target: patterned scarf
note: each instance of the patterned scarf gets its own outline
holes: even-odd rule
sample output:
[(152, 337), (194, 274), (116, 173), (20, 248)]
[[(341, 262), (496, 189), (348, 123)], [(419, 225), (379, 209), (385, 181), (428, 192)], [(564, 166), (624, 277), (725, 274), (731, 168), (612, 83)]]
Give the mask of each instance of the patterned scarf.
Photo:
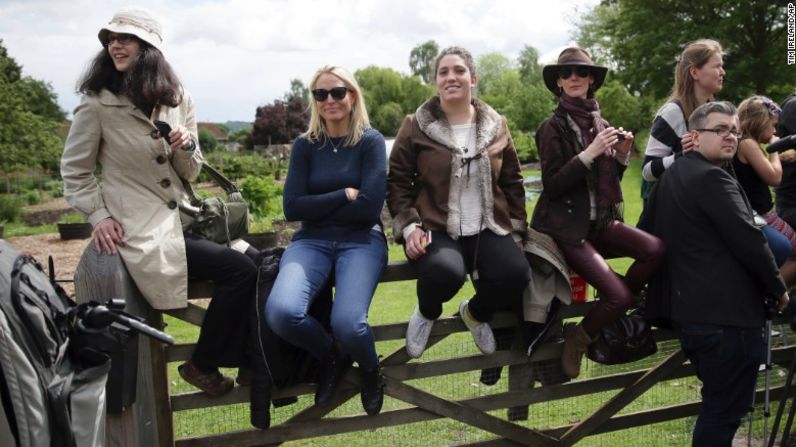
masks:
[[(622, 193), (618, 174), (614, 158), (603, 154), (597, 157), (594, 161), (593, 168), (590, 173), (590, 185), (594, 188), (596, 200), (597, 214), (597, 227), (603, 227), (612, 220), (620, 220), (621, 218), (618, 208), (623, 201)], [(594, 98), (574, 98), (562, 93), (560, 97), (559, 109), (568, 114), (579, 128), (585, 148), (591, 144), (597, 134), (605, 129), (605, 123), (601, 116), (599, 105)]]

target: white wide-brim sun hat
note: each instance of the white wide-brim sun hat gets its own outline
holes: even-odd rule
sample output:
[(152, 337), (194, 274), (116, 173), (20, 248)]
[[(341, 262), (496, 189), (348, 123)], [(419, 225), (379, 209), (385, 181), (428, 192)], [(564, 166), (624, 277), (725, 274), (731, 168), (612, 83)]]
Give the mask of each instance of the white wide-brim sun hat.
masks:
[(118, 11), (112, 18), (108, 24), (99, 31), (98, 36), (101, 43), (105, 45), (107, 41), (107, 35), (111, 32), (119, 34), (131, 34), (144, 41), (161, 51), (163, 42), (161, 25), (158, 19), (148, 10), (138, 7), (130, 7)]

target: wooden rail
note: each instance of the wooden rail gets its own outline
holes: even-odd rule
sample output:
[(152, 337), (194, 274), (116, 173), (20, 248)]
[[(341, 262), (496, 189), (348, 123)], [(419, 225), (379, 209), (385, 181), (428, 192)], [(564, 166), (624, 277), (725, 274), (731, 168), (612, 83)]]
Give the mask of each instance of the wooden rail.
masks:
[[(408, 404), (408, 408), (387, 409), (375, 417), (360, 414), (331, 417), (327, 415), (359, 393), (359, 378), (354, 369), (348, 371), (332, 404), (324, 408), (315, 407), (308, 398), (295, 405), (295, 413), (285, 421), (271, 426), (268, 430), (248, 429), (208, 435), (194, 435), (174, 440), (173, 413), (248, 403), (249, 389), (236, 386), (230, 393), (219, 398), (211, 398), (201, 392), (167, 393), (167, 364), (187, 360), (193, 350), (194, 344), (183, 344), (164, 348), (151, 344), (141, 373), (150, 375), (149, 397), (139, 395), (139, 405), (152, 410), (156, 420), (148, 428), (152, 444), (115, 442), (110, 445), (242, 446), (279, 444), (288, 441), (354, 432), (448, 418), (491, 434), (491, 440), (462, 444), (473, 446), (572, 445), (588, 436), (697, 415), (700, 402), (691, 401), (617, 415), (658, 382), (693, 376), (693, 370), (678, 349), (662, 357), (657, 365), (629, 370), (625, 365), (612, 374), (528, 389), (529, 372), (534, 365), (559, 359), (562, 346), (561, 340), (553, 340), (539, 346), (530, 363), (524, 352), (507, 350), (488, 356), (468, 354), (444, 359), (410, 360), (403, 346), (384, 356), (382, 366), (386, 380), (385, 395)], [(556, 427), (533, 428), (488, 412), (500, 409), (516, 410), (520, 420), (528, 406), (610, 391), (618, 392), (581, 421)], [(508, 390), (458, 400), (445, 398), (415, 386), (410, 381), (496, 367), (508, 367)], [(453, 334), (468, 331), (458, 317), (446, 317), (435, 322), (428, 348), (444, 341)], [(376, 342), (403, 340), (407, 323), (372, 326)], [(409, 264), (399, 263), (388, 266), (381, 282), (415, 280), (417, 274)], [(187, 308), (164, 313), (194, 325), (201, 325), (205, 310), (200, 306), (191, 302)], [(273, 399), (314, 394), (314, 384), (303, 384), (273, 391)], [(190, 299), (210, 297), (214, 285), (204, 282), (192, 282), (189, 286)], [(588, 302), (563, 308), (559, 313), (562, 318), (583, 316), (594, 303)], [(795, 346), (784, 346), (773, 350), (773, 361), (787, 367)], [(496, 329), (514, 326), (516, 322), (511, 314), (498, 314), (490, 324)], [(667, 331), (655, 331), (656, 341), (671, 343), (675, 335)], [(162, 326), (161, 316), (156, 312), (149, 312), (150, 322)], [(782, 394), (782, 386), (771, 389), (773, 400)], [(145, 430), (139, 420), (138, 431)]]

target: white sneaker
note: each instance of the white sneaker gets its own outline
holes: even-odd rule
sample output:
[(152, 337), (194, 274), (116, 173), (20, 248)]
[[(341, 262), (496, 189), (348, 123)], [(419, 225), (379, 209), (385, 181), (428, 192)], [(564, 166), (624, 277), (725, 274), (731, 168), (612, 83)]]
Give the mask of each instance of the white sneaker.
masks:
[(460, 316), (463, 321), (472, 334), (475, 343), (482, 353), (486, 355), (494, 353), (496, 349), (496, 345), (493, 333), (488, 323), (484, 322), (480, 322), (473, 318), (469, 311), (468, 306), (469, 300), (466, 300), (461, 303), (459, 308)]
[(434, 321), (426, 318), (420, 313), (418, 305), (416, 306), (409, 320), (406, 335), (406, 349), (409, 356), (413, 358), (419, 358), (425, 350)]

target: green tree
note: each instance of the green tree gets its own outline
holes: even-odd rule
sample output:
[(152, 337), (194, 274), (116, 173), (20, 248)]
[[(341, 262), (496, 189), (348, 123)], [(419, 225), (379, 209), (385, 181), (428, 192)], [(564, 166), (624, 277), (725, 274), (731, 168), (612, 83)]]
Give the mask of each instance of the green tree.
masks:
[(521, 51), (517, 61), (518, 69), (521, 79), (525, 82), (532, 82), (540, 80), (542, 77), (542, 66), (538, 61), (539, 57), (538, 50), (534, 47), (530, 45), (525, 45)]
[(438, 44), (432, 39), (414, 47), (410, 53), (409, 64), (412, 74), (421, 78), (427, 84), (433, 83), (434, 77), (434, 62), (439, 52)]
[(539, 160), (537, 147), (533, 136), (530, 132), (526, 132), (519, 130), (512, 131), (512, 135), (516, 151), (519, 159), (521, 163), (528, 163), (535, 162)]
[(479, 82), (479, 90), (481, 98), (500, 113), (506, 116), (512, 131), (519, 130), (527, 132), (534, 132), (538, 126), (551, 112), (555, 105), (552, 95), (543, 84), (541, 75), (529, 78), (524, 78), (520, 70), (513, 68), (510, 60), (499, 54), (492, 53), (484, 65), (486, 72)]
[(424, 84), (415, 76), (403, 76), (401, 81), (402, 87), (402, 98), (400, 102), (401, 108), (405, 114), (414, 113), (418, 107), (426, 101), (430, 97), (435, 94), (435, 87), (431, 84)]
[(295, 78), (290, 80), (290, 87), (289, 91), (285, 93), (284, 98), (284, 102), (290, 102), (292, 98), (297, 97), (301, 99), (303, 105), (306, 107), (309, 105), (309, 90), (299, 78)]
[(66, 114), (60, 107), (57, 102), (57, 96), (52, 89), (51, 84), (28, 77), (24, 77), (18, 81), (20, 91), (25, 97), (25, 101), (29, 106), (31, 112), (42, 117), (58, 122), (63, 122), (66, 118)]
[(390, 68), (380, 67), (371, 65), (365, 68), (358, 70), (354, 74), (363, 92), (368, 110), (371, 115), (375, 114), (380, 106), (389, 102), (393, 102), (400, 103), (400, 100), (403, 96), (402, 81), (400, 73)]
[(505, 72), (512, 70), (512, 62), (508, 57), (496, 52), (491, 52), (480, 56), (477, 60), (477, 64), (476, 74), (479, 79), (478, 84), (478, 91), (483, 95), (491, 94), (491, 83), (504, 76)]
[(28, 77), (21, 77), (21, 67), (9, 56), (0, 39), (0, 171), (7, 172), (29, 167), (39, 167), (50, 170), (57, 170), (63, 142), (55, 133), (58, 124), (63, 118), (63, 113), (55, 101), (55, 95), (48, 84)]
[(199, 144), (202, 151), (207, 153), (212, 152), (218, 149), (218, 141), (212, 133), (206, 129), (200, 128), (198, 132)]
[(0, 78), (1, 78), (8, 82), (15, 82), (21, 78), (22, 67), (16, 63), (14, 59), (9, 56), (7, 50), (3, 44), (2, 38), (0, 41)]
[(375, 114), (372, 116), (371, 123), (374, 128), (378, 129), (386, 136), (395, 136), (405, 116), (405, 114), (400, 105), (394, 102), (389, 102), (380, 106)]
[(402, 74), (390, 68), (370, 66), (355, 72), (355, 76), (362, 89), (372, 126), (388, 136), (395, 135), (405, 115), (414, 112), (434, 91), (432, 86), (423, 84), (416, 76), (410, 76)]
[(616, 127), (620, 126), (626, 129), (635, 132), (650, 125), (648, 117), (644, 115), (642, 104), (640, 98), (632, 94), (617, 80), (607, 80), (598, 93), (599, 101), (603, 117)]
[(252, 127), (242, 128), (228, 135), (228, 140), (231, 142), (237, 142), (245, 145), (247, 140), (250, 136), (252, 130)]
[(592, 10), (586, 12), (580, 17), (576, 39), (581, 45), (592, 50), (598, 58), (616, 69), (613, 74), (632, 91), (657, 98), (663, 98), (669, 94), (673, 83), (674, 62), (686, 44), (699, 38), (714, 38), (721, 43), (726, 53), (724, 60), (728, 76), (720, 97), (736, 102), (753, 93), (765, 93), (778, 99), (794, 90), (792, 71), (785, 68), (785, 21), (787, 17), (781, 4), (760, 0), (727, 1), (723, 0), (708, 0), (697, 2), (685, 0), (664, 0), (653, 2), (642, 0), (604, 0)]

